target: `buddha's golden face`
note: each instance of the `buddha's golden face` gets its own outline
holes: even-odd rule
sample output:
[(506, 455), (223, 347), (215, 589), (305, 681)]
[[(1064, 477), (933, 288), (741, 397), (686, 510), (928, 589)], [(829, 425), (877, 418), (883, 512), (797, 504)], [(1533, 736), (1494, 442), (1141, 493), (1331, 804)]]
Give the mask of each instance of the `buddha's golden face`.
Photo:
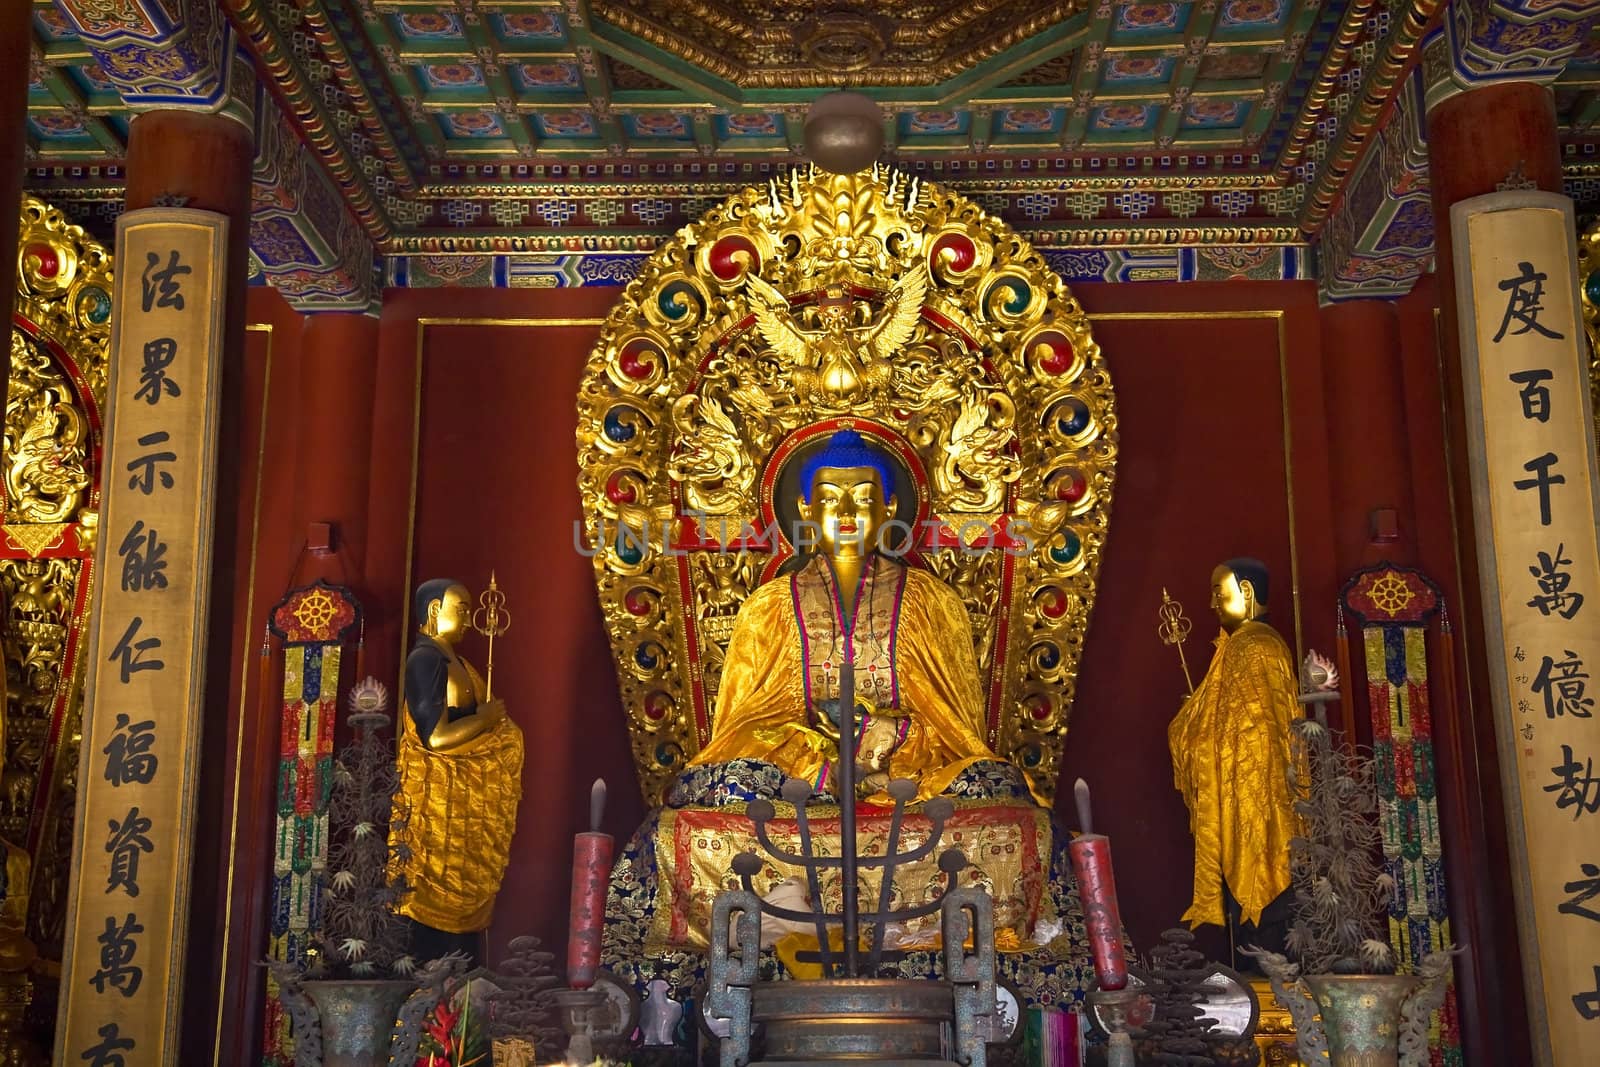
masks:
[(1245, 621), (1253, 618), (1259, 613), (1255, 598), (1253, 584), (1247, 580), (1241, 581), (1229, 567), (1220, 565), (1213, 570), (1211, 578), (1212, 588), (1211, 606), (1225, 630), (1231, 633)]
[(870, 467), (833, 468), (824, 466), (815, 473), (809, 503), (802, 499), (798, 507), (802, 518), (811, 525), (811, 534), (822, 552), (832, 558), (858, 558), (878, 548), (880, 535), (895, 511), (895, 498), (891, 495), (886, 499), (877, 471)]
[(430, 605), (426, 628), (429, 634), (448, 644), (455, 645), (471, 625), (472, 609), (469, 591), (461, 585), (451, 585), (442, 597)]

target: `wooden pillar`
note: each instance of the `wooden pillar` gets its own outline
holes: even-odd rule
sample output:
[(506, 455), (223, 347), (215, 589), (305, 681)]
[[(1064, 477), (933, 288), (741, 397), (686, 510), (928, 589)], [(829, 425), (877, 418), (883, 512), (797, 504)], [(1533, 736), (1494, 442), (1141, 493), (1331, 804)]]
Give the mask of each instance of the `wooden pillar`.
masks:
[(331, 551), (310, 550), (296, 570), (295, 585), (320, 579), (351, 586), (364, 601), (367, 516), (372, 458), (370, 454), (377, 373), (378, 318), (357, 313), (321, 313), (308, 316), (302, 329), (299, 409), (305, 431), (298, 443), (299, 501), (299, 532), (314, 540), (318, 532), (312, 528), (326, 523), (332, 539)]
[[(19, 216), (24, 165), (27, 89), (32, 33), (32, 3), (28, 0), (0, 0), (0, 253), (0, 293), (6, 294), (5, 321), (9, 324), (12, 299), (15, 292), (17, 259), (16, 248), (19, 235)], [(0, 346), (0, 381), (8, 381), (10, 352), (8, 324), (4, 344)]]
[(1384, 560), (1410, 565), (1415, 552), (1415, 529), (1398, 316), (1391, 302), (1364, 298), (1332, 304), (1320, 310), (1325, 396), (1332, 463), (1335, 556), (1341, 582), (1359, 568)]
[[(190, 898), (189, 952), (185, 967), (185, 1000), (181, 1063), (211, 1063), (218, 1038), (217, 1013), (225, 976), (222, 966), (229, 893), (242, 890), (228, 881), (233, 825), (231, 804), (237, 722), (235, 695), (229, 685), (231, 666), (254, 637), (235, 621), (236, 557), (248, 544), (253, 498), (241, 490), (241, 474), (256, 444), (245, 440), (243, 409), (247, 266), (253, 135), (245, 124), (225, 116), (174, 110), (141, 113), (130, 123), (125, 207), (131, 210), (164, 204), (220, 212), (229, 220), (211, 601), (207, 617), (207, 654), (194, 871)], [(238, 971), (260, 946), (229, 946), (229, 971)]]
[(1457, 709), (1441, 709), (1441, 815), (1448, 830), (1457, 827), (1456, 841), (1446, 843), (1454, 938), (1467, 949), (1458, 961), (1462, 990), (1462, 1027), (1469, 1063), (1532, 1063), (1516, 928), (1487, 664), (1470, 478), (1450, 218), (1451, 204), (1504, 187), (1526, 182), (1541, 190), (1561, 192), (1561, 172), (1554, 101), (1551, 89), (1525, 81), (1476, 88), (1445, 99), (1428, 114), (1428, 148), (1436, 246), (1447, 458), (1453, 487), (1452, 505), (1460, 581), (1456, 634), (1465, 686), (1461, 687)]

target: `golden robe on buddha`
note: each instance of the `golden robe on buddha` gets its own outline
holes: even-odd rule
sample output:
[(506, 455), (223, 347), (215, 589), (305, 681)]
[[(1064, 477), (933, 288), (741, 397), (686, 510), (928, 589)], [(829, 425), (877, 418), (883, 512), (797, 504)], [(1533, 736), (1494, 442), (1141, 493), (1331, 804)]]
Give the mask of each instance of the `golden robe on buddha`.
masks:
[(1192, 927), (1207, 923), (1224, 925), (1223, 879), (1240, 907), (1244, 922), (1259, 923), (1263, 909), (1290, 886), (1289, 840), (1300, 832), (1287, 778), (1292, 759), (1291, 724), (1300, 714), (1293, 659), (1282, 637), (1268, 624), (1246, 620), (1232, 634), (1222, 633), (1206, 675), (1168, 728), (1176, 785), (1188, 805), (1195, 846), (1193, 903), (1183, 917)]
[[(412, 855), (397, 867), (407, 875), (412, 891), (402, 899), (397, 911), (428, 926), (451, 933), (469, 933), (485, 929), (491, 921), (494, 902), (507, 867), (521, 791), (523, 740), (520, 728), (508, 718), (448, 751), (431, 749), (421, 740), (412, 714), (402, 710), (397, 762), (402, 795), (409, 810), (404, 836)], [(467, 680), (451, 679), (482, 694), (483, 682), (477, 671), (463, 662), (451, 664), (448, 669), (465, 674)]]
[(919, 800), (938, 795), (969, 765), (997, 758), (985, 742), (984, 707), (967, 614), (957, 594), (931, 574), (875, 554), (862, 572), (854, 619), (847, 621), (827, 557), (819, 555), (794, 573), (768, 582), (750, 596), (737, 616), (724, 661), (710, 740), (690, 765), (708, 765), (746, 758), (770, 762), (788, 775), (825, 788), (837, 757), (837, 743), (817, 728), (819, 703), (836, 699), (847, 634), (853, 636), (856, 694), (880, 708), (895, 709), (908, 716), (905, 734), (890, 758), (889, 775), (917, 780)]

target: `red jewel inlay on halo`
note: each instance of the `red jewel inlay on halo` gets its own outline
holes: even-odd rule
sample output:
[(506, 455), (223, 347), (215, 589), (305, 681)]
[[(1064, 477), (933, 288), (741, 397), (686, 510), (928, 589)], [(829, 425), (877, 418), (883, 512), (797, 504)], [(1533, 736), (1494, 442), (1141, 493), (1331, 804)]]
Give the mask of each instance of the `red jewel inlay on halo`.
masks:
[(1033, 352), (1040, 370), (1052, 375), (1061, 375), (1071, 370), (1075, 361), (1075, 352), (1069, 339), (1063, 334), (1057, 331), (1050, 331), (1038, 336), (1033, 345)]
[(623, 485), (620, 480), (623, 472), (616, 472), (607, 482), (606, 491), (608, 498), (614, 503), (623, 504), (635, 502), (637, 495), (636, 490), (631, 486)]
[(36, 273), (42, 278), (54, 278), (60, 270), (60, 260), (55, 250), (46, 244), (31, 244), (25, 252), (25, 259), (37, 262)]
[(1075, 472), (1069, 472), (1056, 483), (1056, 495), (1058, 499), (1071, 503), (1075, 503), (1081, 500), (1085, 494), (1087, 486), (1082, 476)]
[(952, 270), (959, 273), (971, 267), (976, 257), (976, 249), (970, 238), (959, 234), (946, 234), (936, 241), (933, 251), (934, 257), (948, 264)]
[(759, 270), (760, 264), (756, 248), (749, 240), (731, 235), (719, 241), (713, 246), (709, 259), (709, 264), (714, 275), (723, 281), (732, 281), (748, 270)]
[(624, 375), (635, 380), (647, 379), (655, 369), (660, 354), (648, 341), (636, 340), (629, 343), (619, 355), (618, 365)]

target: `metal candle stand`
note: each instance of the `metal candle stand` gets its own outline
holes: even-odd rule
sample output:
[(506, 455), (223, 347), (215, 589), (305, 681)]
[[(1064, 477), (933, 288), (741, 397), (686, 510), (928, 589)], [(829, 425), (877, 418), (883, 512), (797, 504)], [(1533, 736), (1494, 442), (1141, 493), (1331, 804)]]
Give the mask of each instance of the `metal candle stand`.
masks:
[(583, 1065), (591, 1064), (595, 1059), (594, 1042), (597, 1028), (596, 1014), (610, 1007), (609, 997), (603, 990), (562, 988), (552, 991), (552, 997), (568, 1039), (565, 1063)]
[(1118, 990), (1097, 989), (1088, 994), (1088, 1001), (1099, 1023), (1109, 1036), (1106, 1067), (1135, 1067), (1136, 1062), (1131, 1033), (1143, 1028), (1152, 1018), (1154, 1005), (1151, 997), (1141, 989), (1128, 987)]
[[(955, 806), (946, 798), (934, 798), (922, 807), (932, 826), (928, 839), (917, 848), (899, 852), (905, 805), (916, 797), (916, 783), (900, 778), (886, 787), (895, 802), (883, 856), (859, 856), (856, 847), (854, 700), (854, 660), (848, 658), (841, 671), (839, 748), (840, 856), (817, 856), (805, 805), (814, 794), (809, 783), (793, 779), (783, 786), (782, 797), (796, 808), (800, 853), (791, 853), (772, 844), (766, 825), (777, 815), (771, 801), (756, 799), (746, 807), (761, 846), (773, 860), (804, 869), (813, 908), (807, 913), (760, 900), (751, 881), (765, 863), (754, 851), (739, 854), (732, 862), (743, 888), (717, 894), (711, 918), (711, 973), (707, 1005), (713, 1015), (730, 1021), (730, 1036), (721, 1042), (721, 1067), (741, 1067), (748, 1063), (754, 1021), (765, 1024), (768, 1064), (865, 1059), (880, 1064), (945, 1062), (967, 1067), (985, 1067), (985, 1042), (977, 1023), (996, 1009), (992, 899), (982, 889), (958, 886), (959, 873), (969, 862), (957, 848), (945, 849), (938, 861), (947, 889), (934, 901), (898, 909), (889, 908), (896, 869), (934, 853)], [(946, 980), (878, 979), (879, 965), (902, 954), (884, 950), (886, 925), (928, 915), (940, 910)], [(801, 953), (800, 960), (821, 962), (823, 978), (805, 982), (759, 982), (760, 916), (764, 913), (780, 920), (812, 923), (820, 946), (816, 954)], [(823, 910), (820, 871), (835, 868), (841, 871), (843, 907), (837, 916)], [(877, 908), (860, 911), (858, 875), (863, 868), (883, 868)], [(861, 959), (859, 930), (863, 920), (874, 925), (865, 969)], [(828, 926), (842, 925), (843, 947), (837, 955), (830, 944)], [(944, 1026), (952, 1027), (950, 1059), (945, 1058)]]

